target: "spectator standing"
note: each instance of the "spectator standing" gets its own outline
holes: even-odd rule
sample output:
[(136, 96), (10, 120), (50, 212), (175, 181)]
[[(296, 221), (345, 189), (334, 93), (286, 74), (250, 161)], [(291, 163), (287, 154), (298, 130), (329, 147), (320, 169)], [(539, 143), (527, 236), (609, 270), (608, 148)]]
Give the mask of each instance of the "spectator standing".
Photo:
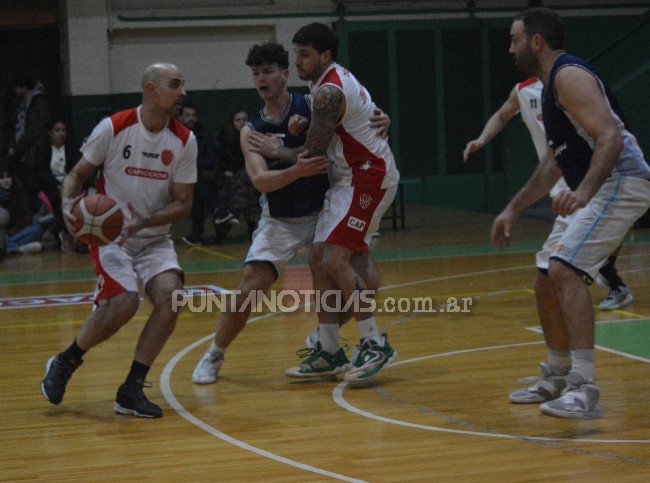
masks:
[(245, 162), (240, 141), (241, 130), (248, 122), (247, 112), (239, 106), (233, 106), (229, 111), (228, 118), (226, 124), (219, 134), (219, 162), (218, 171), (220, 178), (219, 182), (221, 187), (217, 206), (213, 214), (218, 233), (218, 237), (223, 238), (231, 227), (240, 223), (239, 217), (243, 213), (249, 226), (249, 236), (256, 227), (260, 193), (254, 186), (245, 168)]
[(16, 164), (15, 174), (25, 183), (30, 199), (32, 209), (36, 212), (38, 205), (38, 180), (36, 174), (36, 163), (38, 151), (47, 138), (47, 128), (52, 116), (50, 103), (47, 97), (42, 83), (28, 76), (18, 76), (14, 82), (15, 99), (12, 107), (11, 120), (14, 125), (14, 135), (8, 153)]
[(215, 173), (217, 164), (217, 157), (215, 144), (213, 138), (200, 121), (197, 106), (191, 103), (184, 103), (179, 118), (182, 123), (195, 134), (197, 142), (197, 182), (194, 189), (192, 210), (190, 215), (191, 221), (191, 233), (181, 239), (190, 246), (203, 245), (204, 224), (207, 208), (210, 215), (212, 214), (217, 205), (217, 189)]

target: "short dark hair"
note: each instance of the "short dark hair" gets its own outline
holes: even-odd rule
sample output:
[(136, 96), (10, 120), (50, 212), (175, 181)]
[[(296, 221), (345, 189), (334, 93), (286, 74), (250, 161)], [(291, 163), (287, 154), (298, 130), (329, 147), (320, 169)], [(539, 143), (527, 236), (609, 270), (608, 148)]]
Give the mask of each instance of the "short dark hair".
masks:
[(185, 108), (192, 109), (196, 111), (198, 114), (198, 109), (196, 105), (194, 103), (190, 102), (184, 102), (182, 105), (181, 110), (181, 114)]
[(522, 20), (526, 34), (531, 37), (537, 34), (541, 35), (552, 50), (556, 50), (564, 48), (565, 34), (561, 19), (558, 13), (549, 8), (541, 7), (526, 10), (516, 15), (514, 20)]
[(245, 62), (247, 66), (252, 67), (268, 64), (277, 64), (282, 69), (288, 69), (289, 65), (289, 55), (287, 50), (282, 45), (275, 42), (268, 42), (254, 45), (250, 48)]
[(47, 125), (47, 129), (48, 131), (52, 131), (54, 127), (57, 123), (61, 123), (65, 125), (67, 130), (68, 124), (65, 120), (60, 117), (55, 116), (49, 121)]
[(12, 87), (27, 87), (28, 90), (33, 90), (36, 85), (36, 81), (33, 75), (23, 73), (18, 73), (13, 79)]
[(331, 54), (332, 59), (335, 60), (338, 54), (338, 38), (332, 29), (325, 24), (314, 22), (299, 29), (294, 36), (292, 40), (292, 44), (306, 45), (310, 45), (320, 54), (329, 50)]

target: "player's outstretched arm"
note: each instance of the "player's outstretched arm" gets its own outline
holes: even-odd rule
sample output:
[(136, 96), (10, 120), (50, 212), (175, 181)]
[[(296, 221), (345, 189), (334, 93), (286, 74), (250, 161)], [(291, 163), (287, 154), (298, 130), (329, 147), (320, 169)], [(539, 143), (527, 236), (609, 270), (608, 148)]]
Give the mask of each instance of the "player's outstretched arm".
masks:
[(554, 184), (561, 178), (562, 174), (549, 148), (547, 153), (537, 166), (535, 170), (523, 187), (519, 190), (496, 220), (493, 226), (492, 235), (493, 242), (500, 247), (507, 246), (512, 238), (512, 229), (521, 212), (543, 197), (547, 195)]
[(496, 112), (489, 119), (479, 137), (467, 143), (463, 153), (463, 160), (467, 161), (469, 155), (481, 149), (502, 131), (519, 110), (519, 105), (515, 86), (511, 91), (508, 98)]

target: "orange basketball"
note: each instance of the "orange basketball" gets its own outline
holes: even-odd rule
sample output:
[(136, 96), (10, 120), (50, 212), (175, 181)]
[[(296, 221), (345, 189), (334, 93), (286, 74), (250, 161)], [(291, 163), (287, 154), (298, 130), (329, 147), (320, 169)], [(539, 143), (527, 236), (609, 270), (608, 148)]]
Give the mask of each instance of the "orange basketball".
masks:
[(124, 216), (122, 211), (116, 201), (106, 195), (98, 194), (90, 196), (84, 197), (73, 207), (72, 212), (75, 218), (74, 227), (76, 237), (85, 244), (91, 246), (98, 246), (105, 245), (119, 236), (121, 232), (124, 220)]

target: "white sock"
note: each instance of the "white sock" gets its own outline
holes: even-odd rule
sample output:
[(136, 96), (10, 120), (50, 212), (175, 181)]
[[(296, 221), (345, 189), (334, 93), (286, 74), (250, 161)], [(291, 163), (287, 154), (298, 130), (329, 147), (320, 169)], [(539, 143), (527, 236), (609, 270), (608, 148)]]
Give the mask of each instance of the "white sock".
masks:
[(571, 353), (570, 351), (558, 351), (548, 348), (548, 363), (554, 375), (567, 375), (572, 366)]
[(594, 349), (580, 349), (571, 351), (572, 369), (580, 374), (589, 382), (594, 383), (596, 373), (595, 366)]
[(383, 343), (382, 336), (378, 332), (376, 324), (376, 320), (374, 316), (370, 317), (361, 321), (357, 321), (357, 325), (359, 329), (360, 333), (362, 339), (369, 339), (379, 344)]
[(318, 328), (319, 338), (322, 350), (330, 354), (334, 354), (338, 352), (340, 348), (339, 341), (339, 327), (337, 323), (329, 324), (328, 322), (324, 324), (319, 324)]
[(222, 348), (217, 346), (214, 340), (213, 341), (210, 348), (211, 352), (219, 352), (223, 354), (225, 353), (226, 349), (227, 348)]

